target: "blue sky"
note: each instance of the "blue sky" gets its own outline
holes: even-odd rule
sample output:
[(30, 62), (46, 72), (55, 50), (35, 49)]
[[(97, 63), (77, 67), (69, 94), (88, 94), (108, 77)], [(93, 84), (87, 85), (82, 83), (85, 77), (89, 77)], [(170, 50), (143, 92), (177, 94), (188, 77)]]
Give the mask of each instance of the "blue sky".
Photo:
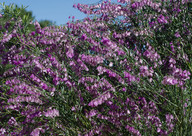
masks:
[[(26, 9), (29, 11), (31, 11), (33, 12), (33, 16), (35, 16), (35, 19), (38, 21), (47, 19), (48, 20), (55, 21), (57, 25), (65, 24), (69, 21), (68, 17), (71, 16), (75, 16), (75, 20), (78, 19), (82, 19), (87, 16), (86, 15), (73, 7), (73, 5), (78, 3), (87, 4), (91, 4), (96, 3), (102, 1), (100, 0), (0, 0), (0, 3), (6, 2), (4, 3), (7, 5), (14, 3), (20, 6), (22, 5), (26, 6), (30, 6)], [(116, 0), (111, 0), (114, 1), (118, 1)]]

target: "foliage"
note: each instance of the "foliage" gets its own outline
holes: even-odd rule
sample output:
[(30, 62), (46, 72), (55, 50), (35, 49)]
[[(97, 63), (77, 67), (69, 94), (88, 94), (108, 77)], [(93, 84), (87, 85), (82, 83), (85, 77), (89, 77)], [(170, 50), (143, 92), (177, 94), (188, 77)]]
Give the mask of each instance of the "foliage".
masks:
[(41, 27), (42, 28), (51, 26), (55, 25), (55, 22), (53, 22), (49, 20), (43, 20), (39, 21), (39, 23)]
[[(85, 18), (83, 21), (76, 21), (68, 22), (65, 26), (61, 27), (53, 26), (42, 28), (38, 22), (31, 23), (15, 18), (8, 20), (11, 26), (1, 29), (0, 50), (1, 55), (0, 96), (0, 102), (2, 106), (0, 110), (0, 134), (9, 135), (103, 135), (170, 135), (187, 136), (192, 134), (192, 122), (191, 118), (192, 108), (191, 74), (192, 70), (191, 55), (191, 39), (192, 25), (189, 1), (161, 1), (157, 0), (153, 1), (147, 0), (136, 1), (118, 0), (119, 4), (112, 3), (108, 1), (93, 5), (87, 5), (79, 4), (73, 6), (86, 14), (92, 14), (97, 16)], [(1, 18), (8, 18), (5, 13), (0, 15)], [(2, 22), (1, 26), (5, 26), (7, 22)], [(10, 12), (14, 17), (17, 12)], [(33, 29), (28, 28), (29, 24)]]

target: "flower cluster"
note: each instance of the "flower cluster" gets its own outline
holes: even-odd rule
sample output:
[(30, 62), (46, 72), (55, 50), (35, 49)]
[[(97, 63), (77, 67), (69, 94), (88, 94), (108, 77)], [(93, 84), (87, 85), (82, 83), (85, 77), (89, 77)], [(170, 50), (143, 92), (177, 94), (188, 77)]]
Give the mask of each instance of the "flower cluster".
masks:
[(184, 71), (180, 68), (177, 68), (176, 65), (176, 61), (172, 58), (169, 59), (170, 75), (168, 76), (164, 76), (164, 78), (162, 82), (162, 84), (173, 85), (178, 85), (180, 87), (184, 87), (185, 83), (186, 80), (190, 79), (190, 77), (191, 73), (189, 71), (185, 70)]
[(97, 98), (91, 101), (88, 105), (92, 107), (98, 107), (96, 106), (100, 105), (110, 98), (111, 98), (111, 96), (110, 92), (105, 92), (102, 94)]
[(51, 117), (51, 118), (59, 116), (59, 111), (55, 109), (50, 108), (43, 114), (47, 117)]
[[(154, 68), (155, 68), (163, 63), (161, 61), (160, 58), (160, 55), (156, 52), (155, 51), (152, 47), (148, 45), (148, 49), (142, 54), (145, 56), (154, 64)], [(158, 61), (159, 59), (160, 61)]]

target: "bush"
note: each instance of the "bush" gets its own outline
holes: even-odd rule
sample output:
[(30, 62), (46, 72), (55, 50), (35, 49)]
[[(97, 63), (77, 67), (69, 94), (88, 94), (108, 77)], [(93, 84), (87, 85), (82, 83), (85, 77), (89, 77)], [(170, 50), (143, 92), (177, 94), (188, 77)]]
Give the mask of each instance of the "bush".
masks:
[[(16, 27), (1, 29), (2, 36), (0, 46), (2, 67), (1, 78), (1, 119), (0, 129), (1, 134), (22, 135), (73, 135), (173, 135), (189, 135), (192, 133), (191, 117), (192, 109), (191, 102), (192, 98), (191, 87), (191, 72), (192, 68), (191, 59), (191, 32), (192, 20), (188, 1), (144, 1), (130, 3), (124, 0), (118, 0), (119, 4), (112, 3), (109, 1), (105, 1), (96, 5), (87, 5), (79, 4), (74, 6), (84, 13), (97, 15), (93, 17), (88, 17), (81, 21), (75, 21), (67, 23), (66, 26), (61, 27), (53, 26), (42, 28), (38, 22), (30, 24), (30, 28), (25, 26), (26, 22), (21, 21), (9, 20)], [(2, 14), (3, 19), (6, 14)], [(20, 28), (26, 28), (25, 31)], [(5, 21), (2, 26), (6, 25)]]

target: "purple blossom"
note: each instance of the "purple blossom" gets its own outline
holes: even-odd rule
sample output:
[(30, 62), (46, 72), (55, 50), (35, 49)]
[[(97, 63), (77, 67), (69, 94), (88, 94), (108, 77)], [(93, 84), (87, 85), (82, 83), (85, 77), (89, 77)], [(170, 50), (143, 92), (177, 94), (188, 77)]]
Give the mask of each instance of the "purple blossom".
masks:
[(136, 79), (135, 76), (133, 76), (129, 73), (125, 71), (124, 72), (124, 78), (127, 78), (129, 82), (133, 82), (137, 80)]
[(72, 58), (74, 55), (74, 51), (72, 47), (69, 47), (68, 52), (66, 54), (68, 58)]
[(146, 76), (152, 77), (154, 72), (152, 68), (148, 69), (148, 66), (141, 66), (140, 69), (140, 75), (144, 77), (148, 77)]
[(115, 73), (111, 71), (107, 70), (106, 72), (108, 73), (109, 77), (116, 77), (116, 73)]
[(7, 132), (5, 128), (1, 128), (0, 131), (0, 135), (4, 136), (6, 132)]
[(110, 40), (104, 37), (101, 41), (104, 45), (108, 43), (109, 41)]
[(32, 33), (31, 31), (31, 35), (34, 36), (35, 34), (34, 30)]
[(35, 128), (30, 134), (30, 136), (39, 136), (41, 134), (39, 133), (45, 131), (41, 128)]
[(173, 115), (167, 114), (166, 117), (166, 121), (169, 132), (172, 132), (174, 127), (173, 120), (174, 119)]
[(43, 88), (41, 89), (47, 90), (48, 88), (48, 86), (44, 83), (43, 82), (39, 85)]
[(17, 122), (14, 117), (11, 117), (8, 122), (9, 125), (13, 126), (17, 126), (18, 125)]
[(136, 3), (134, 3), (130, 6), (134, 9), (138, 7), (138, 4)]
[(81, 37), (82, 40), (86, 40), (87, 39), (87, 35), (85, 34), (84, 33)]
[(97, 111), (95, 110), (91, 110), (89, 113), (89, 117), (92, 117), (96, 115), (97, 113)]
[(148, 46), (148, 50), (147, 50), (142, 54), (145, 56), (150, 59), (151, 62), (157, 62), (158, 60), (159, 58), (160, 60), (160, 55), (156, 52), (155, 51), (151, 46)]
[(175, 37), (178, 37), (176, 38), (181, 37), (179, 33), (180, 32), (176, 32), (175, 35)]
[(138, 136), (141, 136), (140, 132), (133, 127), (130, 127), (128, 124), (125, 128), (131, 133)]
[(40, 28), (40, 24), (36, 21), (35, 20), (34, 24), (36, 28)]
[(162, 15), (160, 15), (157, 20), (159, 24), (164, 24), (168, 23), (168, 22), (164, 16)]
[(36, 33), (41, 34), (42, 32), (41, 28), (37, 28), (36, 31)]
[(162, 84), (167, 85), (176, 85), (178, 82), (178, 80), (173, 77), (171, 77), (165, 76), (162, 82)]
[(52, 118), (59, 116), (59, 111), (55, 109), (49, 108), (45, 113), (44, 111), (44, 115), (47, 117), (51, 117)]
[(1, 41), (2, 43), (6, 43), (6, 42), (10, 41), (13, 35), (11, 34), (7, 35), (9, 34), (4, 34), (3, 39)]
[(88, 105), (92, 107), (98, 107), (96, 106), (100, 105), (110, 98), (111, 98), (111, 96), (110, 92), (106, 92), (102, 94), (98, 97), (90, 102), (89, 103)]
[(176, 61), (172, 58), (170, 58), (169, 63), (172, 64), (176, 64)]
[(101, 67), (103, 66), (98, 66), (97, 69), (99, 73), (97, 74), (99, 75), (104, 73), (105, 72), (105, 68)]

